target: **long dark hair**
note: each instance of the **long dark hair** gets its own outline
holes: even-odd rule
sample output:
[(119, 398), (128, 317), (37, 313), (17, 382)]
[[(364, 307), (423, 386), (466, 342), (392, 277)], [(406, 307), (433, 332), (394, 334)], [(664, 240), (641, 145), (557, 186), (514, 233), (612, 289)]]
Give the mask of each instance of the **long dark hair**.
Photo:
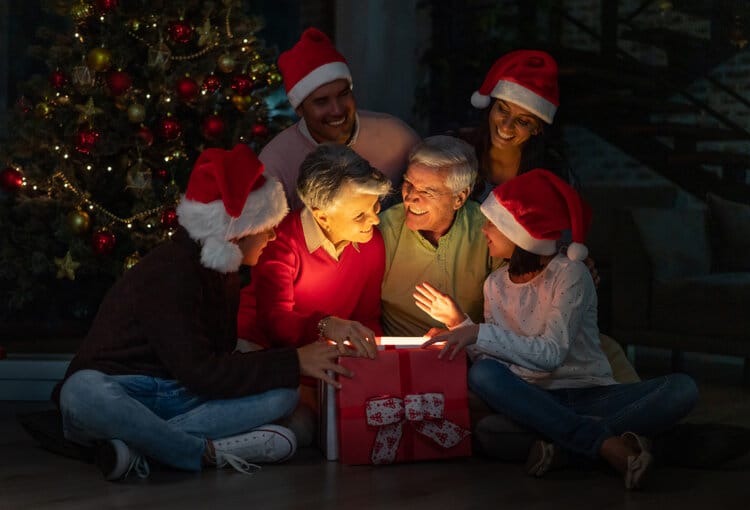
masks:
[(515, 276), (538, 271), (544, 268), (544, 264), (542, 262), (542, 256), (529, 252), (516, 245), (508, 265), (508, 272), (511, 276)]
[[(564, 145), (560, 129), (554, 124), (547, 124), (537, 117), (541, 128), (539, 133), (530, 137), (523, 147), (521, 160), (518, 172), (519, 175), (535, 168), (546, 168), (573, 186), (578, 187), (577, 181), (565, 157)], [(482, 111), (480, 123), (469, 140), (475, 147), (478, 161), (478, 174), (475, 186), (471, 196), (475, 199), (479, 199), (483, 193), (491, 176), (491, 163), (489, 155), (491, 146), (491, 139), (489, 127), (489, 114), (498, 99), (494, 98), (489, 106)]]

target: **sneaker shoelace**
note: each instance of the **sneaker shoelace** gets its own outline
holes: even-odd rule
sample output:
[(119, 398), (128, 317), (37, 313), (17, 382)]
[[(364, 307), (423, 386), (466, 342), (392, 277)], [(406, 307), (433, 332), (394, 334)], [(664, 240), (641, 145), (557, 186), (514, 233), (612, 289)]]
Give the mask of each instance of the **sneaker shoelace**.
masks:
[(150, 467), (145, 457), (140, 455), (136, 455), (132, 460), (127, 470), (123, 476), (123, 479), (127, 478), (131, 471), (134, 471), (137, 477), (143, 479), (147, 478), (150, 474)]
[(261, 469), (260, 465), (253, 464), (238, 456), (233, 454), (223, 452), (219, 453), (217, 451), (217, 467), (221, 468), (228, 465), (240, 473), (248, 475), (252, 475)]

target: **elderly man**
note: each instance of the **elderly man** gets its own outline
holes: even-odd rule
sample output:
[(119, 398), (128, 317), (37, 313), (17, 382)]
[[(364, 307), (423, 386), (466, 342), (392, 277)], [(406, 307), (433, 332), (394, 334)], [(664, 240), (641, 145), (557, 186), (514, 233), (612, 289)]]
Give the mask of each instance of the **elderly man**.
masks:
[(420, 336), (432, 327), (443, 327), (415, 306), (414, 293), (416, 284), (426, 281), (442, 291), (454, 296), (459, 304), (473, 320), (481, 322), (483, 317), (482, 287), (485, 279), (492, 269), (492, 261), (489, 255), (486, 239), (480, 230), (484, 219), (477, 202), (467, 200), (476, 179), (477, 161), (473, 147), (461, 140), (450, 136), (433, 136), (426, 139), (414, 149), (409, 158), (409, 165), (403, 179), (402, 193), (403, 203), (397, 204), (382, 213), (380, 226), (386, 249), (386, 266), (382, 288), (383, 330), (389, 336)]
[(338, 52), (326, 35), (314, 28), (308, 28), (292, 48), (279, 56), (278, 65), (284, 80), (287, 95), (290, 103), (301, 120), (277, 135), (264, 147), (259, 156), (265, 167), (265, 172), (281, 181), (291, 210), (303, 206), (295, 190), (301, 162), (319, 143), (333, 142), (347, 145), (376, 168), (385, 174), (394, 185), (400, 184), (401, 175), (406, 166), (409, 151), (419, 140), (418, 135), (401, 120), (386, 114), (357, 110), (352, 89), (352, 77), (345, 58)]

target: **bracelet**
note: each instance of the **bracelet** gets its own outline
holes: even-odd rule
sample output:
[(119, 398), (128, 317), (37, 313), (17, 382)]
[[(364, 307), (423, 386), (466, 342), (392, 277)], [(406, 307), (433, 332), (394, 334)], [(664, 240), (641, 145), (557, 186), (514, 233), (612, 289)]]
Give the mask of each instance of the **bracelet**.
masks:
[(317, 325), (318, 333), (318, 339), (321, 340), (325, 340), (326, 338), (325, 333), (325, 329), (327, 325), (329, 320), (329, 319), (333, 316), (329, 315), (323, 318), (319, 321)]

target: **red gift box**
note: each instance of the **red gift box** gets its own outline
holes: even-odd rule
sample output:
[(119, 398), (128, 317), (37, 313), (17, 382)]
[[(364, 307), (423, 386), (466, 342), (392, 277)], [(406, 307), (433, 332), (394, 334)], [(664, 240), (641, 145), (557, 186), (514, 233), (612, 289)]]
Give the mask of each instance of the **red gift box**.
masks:
[(345, 464), (375, 464), (467, 456), (471, 456), (470, 427), (467, 393), (467, 364), (463, 350), (453, 361), (438, 358), (439, 349), (408, 348), (380, 351), (376, 360), (342, 357), (339, 362), (354, 373), (353, 379), (342, 379), (343, 388), (336, 395), (338, 458)]

